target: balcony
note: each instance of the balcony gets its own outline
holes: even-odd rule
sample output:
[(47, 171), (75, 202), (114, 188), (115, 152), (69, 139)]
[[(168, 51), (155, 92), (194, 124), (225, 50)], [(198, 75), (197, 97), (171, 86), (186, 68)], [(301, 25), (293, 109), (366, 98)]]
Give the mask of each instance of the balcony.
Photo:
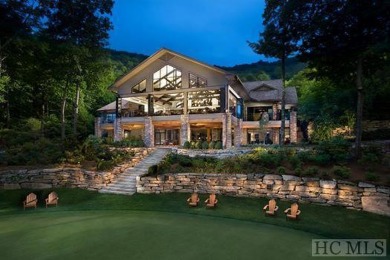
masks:
[[(243, 121), (243, 128), (259, 128), (259, 122), (257, 121)], [(269, 121), (265, 126), (265, 128), (280, 128), (281, 126), (281, 120), (271, 120), (273, 121)], [(291, 121), (287, 120), (285, 122), (285, 127), (290, 127), (290, 122)]]

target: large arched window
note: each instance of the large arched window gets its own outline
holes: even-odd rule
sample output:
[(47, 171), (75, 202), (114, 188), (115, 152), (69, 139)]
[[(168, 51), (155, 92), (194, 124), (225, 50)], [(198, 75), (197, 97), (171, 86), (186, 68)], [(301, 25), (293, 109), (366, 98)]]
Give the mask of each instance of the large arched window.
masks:
[(181, 71), (169, 65), (167, 65), (162, 68), (153, 74), (153, 87), (154, 91), (172, 90), (179, 89), (182, 87), (182, 75)]

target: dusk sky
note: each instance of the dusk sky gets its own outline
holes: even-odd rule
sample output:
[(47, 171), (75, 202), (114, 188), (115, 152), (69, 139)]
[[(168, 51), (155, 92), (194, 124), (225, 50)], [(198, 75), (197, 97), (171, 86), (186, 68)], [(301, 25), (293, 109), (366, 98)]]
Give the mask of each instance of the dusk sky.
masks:
[(265, 58), (255, 53), (248, 46), (247, 41), (257, 41), (259, 33), (262, 29), (262, 15), (265, 4), (263, 0), (198, 0), (194, 1), (180, 0), (115, 0), (112, 18), (114, 28), (110, 34), (109, 48), (148, 55), (150, 55), (163, 47), (170, 49), (212, 65), (231, 66), (239, 64), (256, 62)]

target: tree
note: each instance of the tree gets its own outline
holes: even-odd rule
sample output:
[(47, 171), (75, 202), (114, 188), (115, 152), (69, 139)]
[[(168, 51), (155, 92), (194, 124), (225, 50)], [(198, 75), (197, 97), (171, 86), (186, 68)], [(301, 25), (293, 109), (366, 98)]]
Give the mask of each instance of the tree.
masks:
[[(47, 2), (49, 6), (45, 30), (43, 32), (44, 36), (55, 43), (62, 45), (66, 59), (60, 61), (61, 66), (63, 65), (69, 69), (64, 70), (59, 67), (60, 74), (64, 83), (61, 113), (62, 131), (62, 138), (65, 138), (65, 113), (67, 100), (70, 88), (74, 87), (75, 91), (73, 101), (73, 133), (76, 137), (77, 131), (77, 124), (78, 120), (81, 88), (85, 83), (85, 78), (94, 71), (86, 68), (92, 61), (102, 55), (101, 48), (107, 45), (108, 31), (113, 27), (109, 18), (113, 4), (113, 0), (91, 0), (87, 1), (79, 0), (56, 0)], [(64, 60), (68, 63), (63, 64)]]
[(389, 40), (390, 24), (390, 3), (386, 0), (363, 0), (357, 1), (335, 0), (308, 0), (304, 2), (296, 0), (290, 0), (296, 8), (289, 9), (289, 17), (295, 17), (290, 22), (296, 38), (296, 42), (300, 42), (299, 51), (299, 58), (303, 61), (308, 62), (310, 67), (317, 69), (317, 75), (327, 77), (337, 84), (341, 82), (355, 85), (357, 94), (356, 123), (356, 133), (355, 154), (357, 158), (360, 154), (364, 96), (364, 79), (388, 62), (390, 44)]
[(10, 126), (11, 113), (10, 104), (10, 95), (12, 82), (7, 72), (7, 64), (6, 59), (10, 56), (12, 56), (19, 52), (18, 45), (14, 42), (19, 39), (23, 39), (31, 35), (33, 31), (40, 27), (40, 17), (44, 13), (39, 1), (19, 0), (0, 1), (0, 79), (0, 104), (3, 104), (5, 109), (6, 127)]
[(296, 44), (294, 41), (295, 38), (292, 34), (293, 31), (291, 27), (290, 20), (292, 19), (290, 16), (292, 6), (288, 0), (284, 0), (280, 1), (276, 0), (266, 0), (266, 7), (263, 14), (263, 19), (264, 31), (260, 33), (260, 37), (259, 41), (254, 43), (249, 42), (249, 45), (256, 53), (265, 55), (267, 57), (279, 58), (281, 65), (281, 75), (283, 84), (281, 110), (281, 131), (279, 141), (280, 146), (284, 144), (285, 128), (285, 91), (286, 69), (286, 59), (296, 51)]

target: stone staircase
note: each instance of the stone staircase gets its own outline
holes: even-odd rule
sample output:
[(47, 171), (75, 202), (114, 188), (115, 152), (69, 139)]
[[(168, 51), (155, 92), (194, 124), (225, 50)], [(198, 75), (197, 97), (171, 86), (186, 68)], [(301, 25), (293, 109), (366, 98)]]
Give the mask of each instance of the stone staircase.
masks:
[(133, 167), (127, 169), (121, 174), (118, 177), (115, 181), (109, 184), (105, 187), (99, 190), (100, 193), (107, 193), (118, 194), (131, 195), (136, 192), (136, 177), (143, 175), (147, 173), (150, 166), (157, 164), (172, 150), (168, 148), (157, 148), (157, 149)]

